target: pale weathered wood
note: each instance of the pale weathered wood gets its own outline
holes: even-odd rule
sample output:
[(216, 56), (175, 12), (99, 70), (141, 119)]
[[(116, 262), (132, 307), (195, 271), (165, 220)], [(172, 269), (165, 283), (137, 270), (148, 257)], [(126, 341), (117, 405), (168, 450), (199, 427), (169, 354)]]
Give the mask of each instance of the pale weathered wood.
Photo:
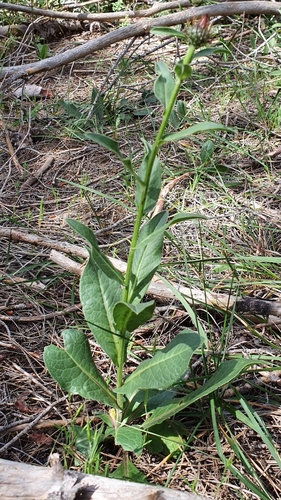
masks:
[[(237, 313), (247, 313), (251, 315), (263, 316), (267, 318), (267, 324), (273, 326), (280, 324), (281, 312), (281, 302), (264, 300), (253, 297), (238, 297), (225, 293), (216, 293), (205, 290), (206, 291), (195, 288), (188, 288), (179, 284), (174, 282), (170, 282), (173, 287), (192, 305), (200, 305), (220, 308), (222, 310), (231, 310), (235, 307)], [(177, 300), (175, 293), (159, 277), (154, 276), (147, 290), (147, 294), (162, 299), (170, 299)], [(64, 269), (69, 271), (79, 276), (82, 274), (83, 266), (74, 261), (60, 252), (52, 250), (50, 254), (50, 259)], [(126, 263), (118, 259), (109, 257), (109, 259), (114, 265), (118, 269), (122, 272), (126, 272)], [(260, 321), (251, 316), (251, 321), (256, 323)], [(81, 249), (84, 257), (85, 249)]]
[[(193, 288), (188, 288), (173, 282), (172, 286), (181, 293), (190, 304), (197, 304), (208, 305), (212, 307), (217, 307), (223, 310), (231, 310), (234, 306), (237, 313), (247, 313), (254, 315), (267, 317), (267, 324), (274, 326), (280, 324), (281, 312), (281, 302), (258, 299), (254, 297), (238, 297), (225, 293), (215, 293), (210, 291)], [(12, 229), (5, 227), (0, 227), (0, 236), (7, 238), (12, 241), (19, 241), (35, 245), (49, 248), (67, 254), (81, 257), (85, 259), (89, 258), (87, 249), (64, 241), (59, 241), (24, 232), (16, 229)], [(148, 289), (148, 293), (157, 297), (169, 299), (175, 299), (176, 297), (173, 291), (158, 277), (154, 276)], [(83, 265), (78, 264), (63, 256), (52, 250), (50, 258), (63, 268), (68, 270), (76, 274), (81, 275)], [(126, 272), (126, 263), (118, 259), (109, 257), (113, 265), (122, 272)]]
[[(280, 12), (280, 2), (261, 1), (255, 0), (253, 1), (236, 1), (196, 7), (196, 6), (183, 11), (156, 18), (142, 20), (124, 27), (119, 28), (103, 35), (82, 45), (39, 61), (15, 66), (0, 68), (0, 80), (10, 77), (15, 78), (21, 78), (36, 74), (43, 71), (48, 71), (76, 61), (123, 40), (134, 37), (142, 36), (149, 33), (152, 28), (158, 26), (171, 26), (184, 23), (189, 20), (202, 16), (207, 15), (211, 17), (222, 16), (231, 16), (240, 14), (251, 15), (274, 15), (278, 16)], [(0, 9), (6, 7), (11, 4), (0, 3)], [(88, 17), (88, 14), (81, 14), (80, 19), (82, 20)], [(99, 20), (105, 20), (100, 15)]]
[(46, 467), (36, 466), (0, 459), (0, 496), (1, 500), (72, 500), (76, 499), (83, 500), (208, 500), (207, 497), (200, 496), (185, 492), (136, 483), (80, 473), (72, 471), (64, 471), (60, 464), (58, 455), (54, 454), (51, 458), (52, 467)]

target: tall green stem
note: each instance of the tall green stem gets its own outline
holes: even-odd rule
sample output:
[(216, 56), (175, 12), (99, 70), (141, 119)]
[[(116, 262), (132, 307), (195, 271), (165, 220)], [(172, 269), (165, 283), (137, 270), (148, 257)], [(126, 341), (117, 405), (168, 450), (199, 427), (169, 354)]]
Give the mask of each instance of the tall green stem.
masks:
[[(153, 144), (148, 160), (142, 193), (139, 205), (137, 208), (137, 215), (135, 223), (128, 257), (124, 288), (122, 298), (122, 302), (128, 302), (128, 298), (129, 286), (131, 278), (133, 261), (142, 220), (144, 213), (144, 209), (152, 171), (153, 165), (160, 147), (162, 139), (172, 111), (174, 107), (181, 85), (185, 77), (176, 75), (176, 81), (168, 103), (163, 115), (162, 121), (156, 137)], [(123, 383), (123, 369), (126, 353), (126, 345), (125, 332), (121, 332), (120, 342), (119, 359), (117, 371), (117, 387), (120, 387)], [(188, 65), (191, 63), (195, 49), (194, 45), (190, 45), (183, 60), (183, 65)], [(122, 398), (118, 399), (118, 403), (122, 409)]]

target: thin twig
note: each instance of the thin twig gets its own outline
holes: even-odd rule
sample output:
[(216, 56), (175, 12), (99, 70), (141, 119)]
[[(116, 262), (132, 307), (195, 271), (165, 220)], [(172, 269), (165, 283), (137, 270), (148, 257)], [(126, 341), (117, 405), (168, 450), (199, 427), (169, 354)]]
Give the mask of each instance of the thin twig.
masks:
[(9, 134), (7, 129), (4, 130), (4, 135), (7, 146), (11, 157), (11, 159), (14, 164), (14, 165), (20, 174), (23, 175), (23, 169), (19, 162), (10, 139)]
[(24, 316), (4, 315), (0, 315), (0, 320), (3, 321), (9, 322), (10, 321), (17, 322), (21, 322), (28, 323), (26, 322), (44, 321), (51, 318), (60, 317), (77, 311), (82, 308), (81, 307), (81, 304), (71, 306), (61, 311), (53, 311), (55, 312), (40, 315), (30, 316)]
[(80, 12), (78, 13), (74, 13), (55, 11), (20, 5), (5, 3), (0, 3), (0, 10), (2, 9), (19, 12), (24, 12), (30, 15), (38, 16), (42, 16), (50, 18), (70, 19), (82, 21), (88, 21), (92, 22), (95, 21), (99, 22), (117, 20), (127, 18), (134, 18), (149, 17), (163, 11), (179, 9), (181, 7), (187, 7), (191, 5), (189, 0), (179, 0), (177, 1), (165, 2), (164, 4), (161, 2), (155, 2), (151, 8), (140, 10), (133, 10), (105, 13), (92, 14)]
[(53, 163), (55, 159), (53, 155), (49, 155), (43, 165), (38, 171), (34, 173), (24, 182), (20, 188), (20, 192), (27, 189), (32, 186), (35, 182), (37, 182), (40, 177), (48, 170)]
[[(74, 419), (69, 419), (45, 420), (34, 425), (33, 428), (38, 429), (47, 429), (57, 427), (61, 427), (68, 426), (70, 423), (75, 425), (79, 425), (87, 423), (97, 423), (101, 420), (94, 416), (84, 416), (82, 417), (78, 417)], [(11, 433), (13, 432), (17, 432), (22, 430), (26, 428), (26, 423), (30, 422), (31, 418), (9, 424), (5, 426), (0, 427), (0, 432), (4, 433), (8, 431)]]
[(24, 429), (21, 431), (13, 438), (3, 446), (0, 449), (0, 454), (4, 452), (10, 448), (18, 439), (29, 432), (45, 415), (49, 413), (52, 408), (66, 400), (68, 397), (67, 395), (52, 403), (39, 414), (33, 421), (26, 425)]

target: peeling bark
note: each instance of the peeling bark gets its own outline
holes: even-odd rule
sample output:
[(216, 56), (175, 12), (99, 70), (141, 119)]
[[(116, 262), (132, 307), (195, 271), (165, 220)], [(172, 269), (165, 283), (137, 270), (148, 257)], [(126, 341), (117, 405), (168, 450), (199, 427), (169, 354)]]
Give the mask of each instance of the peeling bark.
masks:
[(0, 459), (0, 496), (1, 500), (35, 500), (74, 500), (79, 498), (79, 500), (152, 500), (209, 500), (205, 497), (185, 492), (149, 485), (85, 474), (72, 471), (64, 471), (59, 461), (58, 454), (53, 454), (50, 458), (51, 467), (32, 466), (27, 464)]

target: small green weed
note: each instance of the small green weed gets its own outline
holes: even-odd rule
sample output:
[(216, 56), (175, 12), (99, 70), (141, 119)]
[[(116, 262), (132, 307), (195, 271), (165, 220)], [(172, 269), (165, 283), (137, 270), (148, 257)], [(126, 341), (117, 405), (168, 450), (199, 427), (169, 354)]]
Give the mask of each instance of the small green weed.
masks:
[(50, 56), (49, 50), (49, 46), (47, 44), (37, 43), (36, 44), (36, 49), (39, 59), (41, 60), (45, 59)]

